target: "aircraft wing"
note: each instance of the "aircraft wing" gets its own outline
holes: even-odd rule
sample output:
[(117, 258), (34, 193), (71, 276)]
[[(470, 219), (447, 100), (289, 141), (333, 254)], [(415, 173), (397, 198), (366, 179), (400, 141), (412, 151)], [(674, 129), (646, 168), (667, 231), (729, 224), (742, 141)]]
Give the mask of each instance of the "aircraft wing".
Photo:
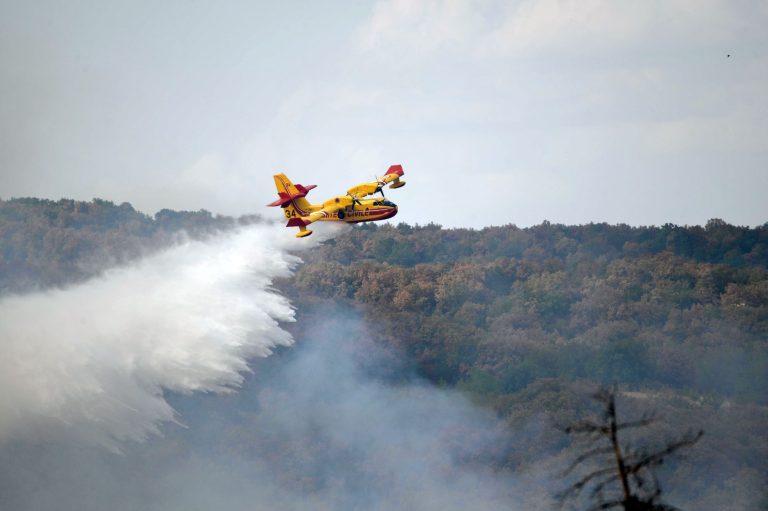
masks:
[(360, 199), (373, 194), (380, 190), (381, 185), (377, 182), (372, 182), (358, 185), (351, 188), (347, 190), (348, 195), (357, 199)]
[(384, 177), (379, 180), (374, 182), (361, 184), (351, 188), (347, 192), (349, 196), (358, 199), (380, 192), (383, 186), (390, 184), (390, 188), (398, 188), (406, 184), (404, 181), (400, 181), (400, 177), (403, 176), (404, 172), (401, 165), (391, 165)]
[(405, 181), (400, 181), (400, 177), (404, 176), (402, 165), (391, 165), (385, 175), (381, 181), (382, 185), (390, 183), (390, 188), (398, 188), (405, 185)]

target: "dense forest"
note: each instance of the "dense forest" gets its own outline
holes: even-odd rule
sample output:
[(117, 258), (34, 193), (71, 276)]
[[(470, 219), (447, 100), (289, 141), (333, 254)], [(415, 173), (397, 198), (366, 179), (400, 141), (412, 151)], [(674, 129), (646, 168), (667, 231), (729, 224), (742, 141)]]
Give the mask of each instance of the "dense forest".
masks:
[[(662, 418), (654, 442), (687, 428), (704, 428), (705, 437), (689, 456), (693, 467), (674, 464), (669, 474), (670, 486), (699, 491), (697, 506), (707, 507), (718, 501), (726, 509), (731, 498), (747, 509), (757, 506), (762, 496), (744, 488), (747, 481), (760, 482), (768, 471), (768, 439), (765, 434), (768, 409), (768, 224), (757, 228), (736, 227), (716, 218), (703, 226), (630, 227), (601, 224), (569, 226), (546, 223), (521, 230), (513, 225), (481, 229), (443, 229), (439, 226), (366, 225), (339, 236), (305, 257), (307, 261), (284, 287), (300, 311), (357, 308), (366, 318), (376, 341), (397, 348), (429, 382), (461, 389), (519, 429), (544, 416), (545, 423), (529, 450), (515, 449), (506, 460), (507, 466), (524, 466), (561, 451), (565, 443), (559, 427), (582, 414), (584, 389), (597, 384), (619, 385), (630, 409), (656, 411)], [(310, 318), (297, 324), (299, 329), (313, 322)]]
[[(526, 469), (545, 459), (557, 459), (569, 445), (561, 426), (582, 416), (586, 396), (597, 385), (617, 385), (627, 410), (652, 410), (660, 417), (650, 441), (660, 441), (687, 428), (704, 429), (705, 435), (683, 463), (674, 463), (664, 472), (671, 494), (684, 495), (691, 508), (764, 508), (768, 503), (761, 485), (768, 470), (768, 393), (768, 223), (756, 228), (738, 227), (714, 218), (704, 226), (559, 225), (546, 222), (526, 229), (508, 225), (480, 229), (446, 229), (434, 224), (422, 226), (364, 224), (347, 230), (314, 250), (297, 252), (305, 262), (292, 277), (275, 283), (297, 308), (299, 321), (286, 327), (299, 339), (311, 337), (315, 319), (332, 314), (359, 315), (375, 344), (392, 349), (408, 364), (381, 377), (396, 381), (413, 373), (437, 386), (456, 389), (495, 412), (514, 431), (526, 430), (530, 441), (493, 458), (498, 469)], [(15, 199), (0, 202), (0, 292), (14, 292), (78, 282), (113, 264), (118, 264), (178, 241), (181, 232), (199, 237), (255, 220), (217, 217), (207, 212), (160, 211), (153, 219), (128, 205), (99, 200), (88, 202)]]
[[(604, 383), (617, 382), (632, 387), (654, 384), (720, 394), (736, 399), (766, 403), (765, 342), (768, 332), (768, 227), (747, 230), (714, 219), (704, 227), (631, 228), (627, 226), (590, 225), (573, 227), (545, 224), (522, 230), (513, 226), (488, 228), (480, 231), (402, 225), (357, 228), (305, 256), (307, 260), (286, 290), (298, 303), (325, 300), (362, 306), (378, 324), (387, 324), (381, 335), (406, 350), (425, 376), (436, 383), (457, 384), (484, 394), (504, 394), (521, 390), (535, 380), (552, 377), (587, 378)], [(709, 347), (726, 349), (712, 358)]]

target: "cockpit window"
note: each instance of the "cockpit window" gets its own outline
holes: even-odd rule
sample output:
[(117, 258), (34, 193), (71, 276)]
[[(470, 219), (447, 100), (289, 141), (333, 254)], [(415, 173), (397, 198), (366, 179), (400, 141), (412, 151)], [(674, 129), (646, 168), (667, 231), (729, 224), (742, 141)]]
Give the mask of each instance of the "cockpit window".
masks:
[(381, 205), (392, 207), (396, 207), (396, 203), (395, 205), (393, 202), (386, 200), (382, 201), (381, 200)]

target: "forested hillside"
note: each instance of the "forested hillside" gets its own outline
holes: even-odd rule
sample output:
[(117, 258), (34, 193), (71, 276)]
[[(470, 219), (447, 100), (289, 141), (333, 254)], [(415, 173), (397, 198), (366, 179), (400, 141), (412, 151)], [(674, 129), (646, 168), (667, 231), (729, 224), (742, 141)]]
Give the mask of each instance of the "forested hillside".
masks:
[[(457, 389), (481, 405), (494, 410), (524, 441), (493, 458), (497, 469), (526, 470), (565, 455), (569, 444), (560, 427), (584, 413), (585, 395), (598, 384), (618, 385), (626, 411), (654, 410), (660, 418), (649, 440), (658, 442), (688, 428), (704, 428), (705, 435), (684, 464), (672, 464), (665, 476), (672, 494), (684, 495), (691, 509), (752, 508), (765, 504), (761, 482), (768, 471), (768, 393), (768, 223), (755, 229), (735, 226), (713, 219), (704, 226), (635, 227), (603, 224), (568, 226), (546, 223), (525, 229), (511, 225), (481, 229), (444, 229), (437, 225), (363, 225), (349, 229), (310, 252), (298, 252), (305, 261), (291, 278), (275, 283), (297, 308), (298, 322), (288, 327), (299, 340), (311, 339), (317, 318), (334, 314), (362, 318), (365, 330), (377, 345), (392, 348), (407, 364), (382, 369), (382, 379), (393, 382), (416, 374), (438, 386)], [(97, 273), (109, 264), (124, 263), (149, 250), (171, 244), (182, 230), (195, 237), (253, 220), (216, 217), (207, 212), (186, 213), (163, 210), (152, 218), (134, 210), (129, 204), (19, 199), (0, 202), (0, 293), (72, 283)], [(339, 337), (355, 334), (339, 330)]]
[(751, 509), (765, 503), (761, 480), (768, 471), (768, 439), (765, 434), (768, 412), (768, 224), (752, 230), (712, 219), (706, 226), (629, 227), (600, 224), (568, 226), (546, 223), (523, 230), (512, 225), (475, 230), (443, 229), (438, 226), (362, 226), (340, 236), (310, 254), (293, 279), (282, 285), (299, 309), (298, 331), (308, 333), (314, 316), (347, 309), (359, 310), (376, 342), (396, 348), (428, 381), (465, 391), (482, 405), (492, 407), (516, 431), (528, 431), (525, 441), (507, 453), (504, 466), (525, 469), (545, 459), (556, 459), (568, 445), (561, 428), (586, 411), (585, 395), (598, 384), (617, 385), (622, 391), (624, 409), (637, 414), (645, 410), (660, 417), (647, 440), (657, 445), (683, 431), (703, 428), (706, 434), (685, 462), (667, 467), (668, 488), (692, 509)]
[(107, 267), (134, 259), (147, 252), (171, 244), (181, 231), (192, 237), (200, 237), (220, 229), (230, 228), (240, 222), (252, 221), (256, 218), (235, 219), (213, 215), (205, 210), (195, 212), (162, 210), (152, 217), (137, 211), (128, 202), (117, 205), (109, 201), (98, 199), (88, 202), (63, 199), (56, 201), (33, 198), (0, 200), (0, 293), (68, 284), (87, 278)]
[(360, 305), (381, 328), (380, 336), (407, 351), (426, 377), (437, 383), (458, 384), (477, 392), (496, 395), (518, 391), (537, 379), (553, 377), (581, 378), (630, 386), (662, 385), (766, 404), (766, 342), (768, 331), (768, 227), (747, 230), (714, 219), (704, 227), (635, 228), (602, 224), (578, 226), (544, 224), (527, 229), (510, 226), (480, 230), (445, 230), (435, 226), (362, 227), (330, 241), (307, 256), (288, 290), (297, 302), (321, 300)]

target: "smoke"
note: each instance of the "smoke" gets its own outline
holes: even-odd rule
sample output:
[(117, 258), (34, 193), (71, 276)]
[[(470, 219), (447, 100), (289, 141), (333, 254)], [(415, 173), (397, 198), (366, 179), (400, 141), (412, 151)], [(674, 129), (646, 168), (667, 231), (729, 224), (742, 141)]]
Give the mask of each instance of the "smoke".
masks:
[(295, 314), (289, 302), (270, 287), (274, 278), (288, 276), (299, 260), (287, 251), (297, 243), (281, 229), (258, 224), (202, 242), (190, 241), (72, 288), (3, 298), (0, 308), (0, 509), (70, 510), (250, 510), (347, 509), (374, 510), (545, 509), (550, 502), (549, 479), (540, 472), (527, 474), (501, 468), (512, 441), (506, 425), (453, 391), (436, 388), (420, 381), (396, 355), (377, 346), (367, 337), (365, 323), (338, 308), (308, 316), (312, 326), (296, 345), (279, 323), (293, 321)]
[(291, 345), (292, 337), (278, 326), (280, 321), (293, 321), (294, 313), (288, 301), (270, 288), (273, 278), (288, 275), (299, 259), (287, 253), (286, 245), (296, 241), (283, 230), (264, 225), (255, 225), (202, 241), (189, 241), (125, 267), (112, 269), (99, 278), (71, 288), (7, 297), (0, 301), (0, 427), (0, 443), (11, 438), (46, 438), (71, 435), (115, 449), (124, 440), (142, 440), (150, 433), (156, 433), (160, 422), (177, 420), (173, 409), (164, 397), (164, 392), (226, 392), (242, 384), (248, 358), (268, 356), (274, 347)]
[(185, 428), (169, 422), (162, 426), (162, 436), (151, 436), (145, 443), (131, 443), (121, 455), (68, 446), (26, 445), (0, 451), (0, 509), (67, 510), (131, 509), (201, 511), (210, 509), (279, 511), (296, 510), (379, 510), (550, 509), (551, 481), (541, 470), (529, 473), (498, 468), (516, 440), (492, 413), (481, 410), (453, 391), (437, 388), (420, 381), (392, 353), (377, 347), (365, 335), (366, 324), (337, 310), (317, 322), (309, 335), (299, 338), (295, 346), (255, 362), (240, 391), (224, 396), (195, 394), (167, 396), (187, 423)]

